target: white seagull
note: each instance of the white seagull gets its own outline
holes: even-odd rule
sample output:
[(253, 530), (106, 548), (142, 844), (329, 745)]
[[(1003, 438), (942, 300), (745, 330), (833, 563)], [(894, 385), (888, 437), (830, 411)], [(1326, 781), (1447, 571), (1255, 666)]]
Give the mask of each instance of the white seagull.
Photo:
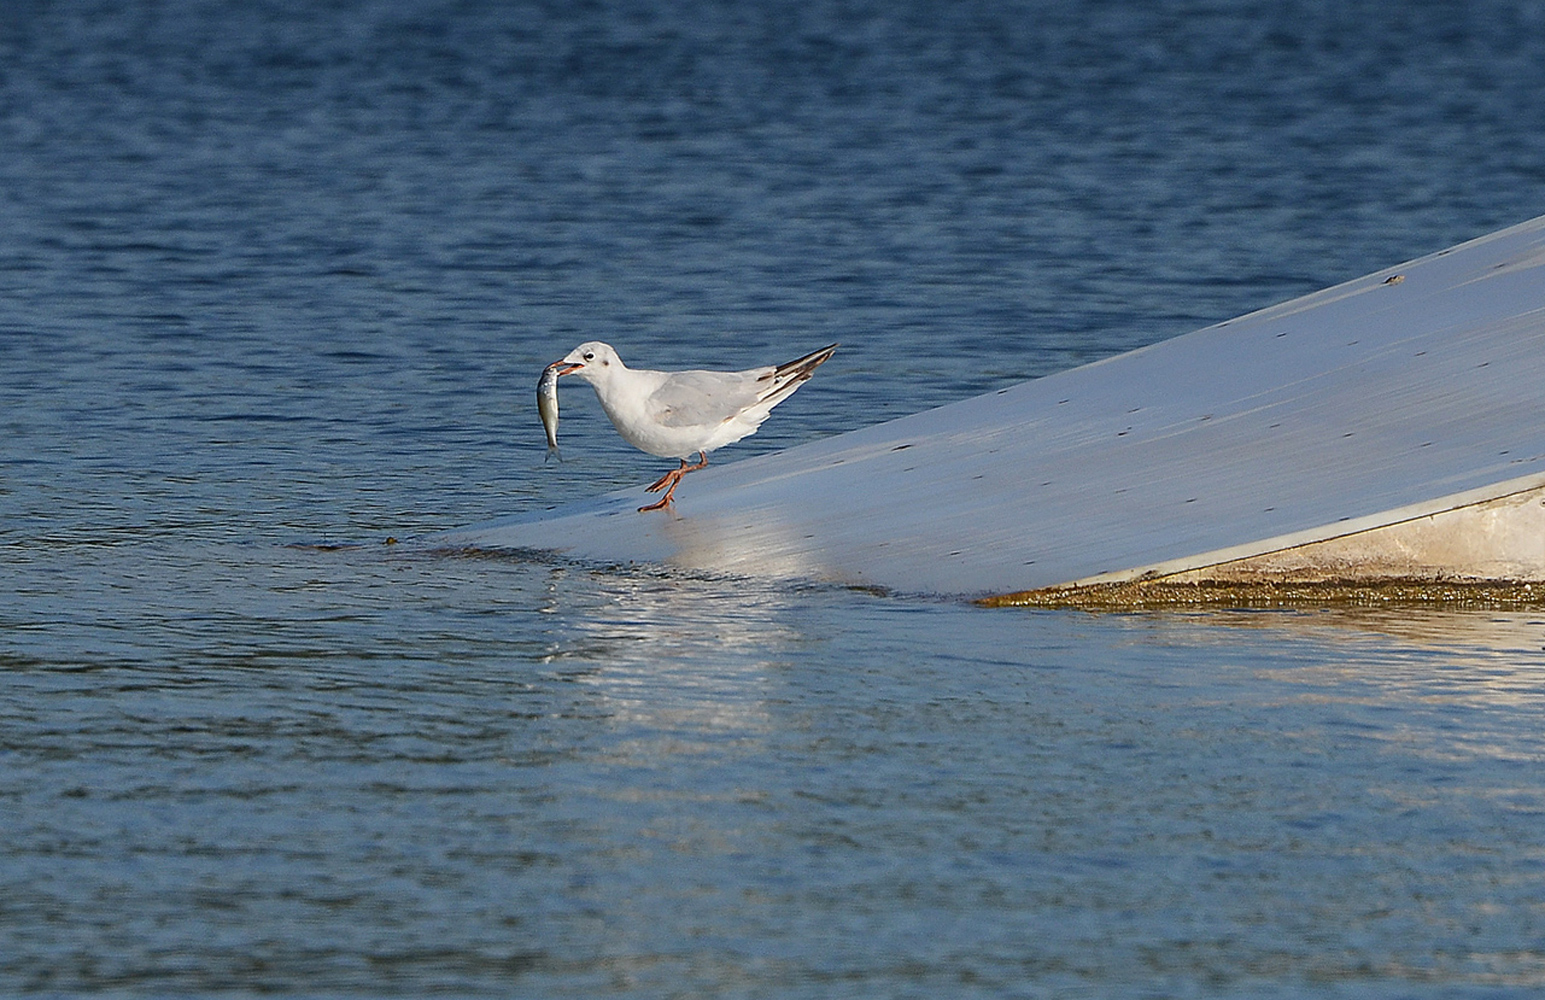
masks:
[[(661, 509), (671, 503), (673, 492), (683, 475), (707, 466), (707, 453), (754, 433), (776, 405), (790, 396), (818, 367), (832, 356), (837, 343), (784, 364), (734, 372), (696, 370), (673, 372), (626, 368), (612, 346), (594, 341), (582, 344), (553, 366), (560, 375), (575, 374), (593, 387), (605, 412), (623, 439), (648, 454), (680, 460), (680, 468), (671, 470), (646, 489), (651, 492), (666, 491), (661, 500), (638, 509), (642, 512)], [(690, 466), (686, 460), (695, 453), (699, 460)]]

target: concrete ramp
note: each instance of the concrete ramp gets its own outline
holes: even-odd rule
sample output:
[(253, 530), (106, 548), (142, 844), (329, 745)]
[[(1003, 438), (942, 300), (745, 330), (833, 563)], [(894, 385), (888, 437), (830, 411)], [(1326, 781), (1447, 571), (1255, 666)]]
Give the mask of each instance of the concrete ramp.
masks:
[(1544, 217), (1363, 278), (1133, 352), (957, 403), (773, 454), (709, 467), (685, 480), (672, 513), (638, 514), (639, 488), (548, 512), (452, 531), (430, 541), (440, 548), (553, 551), (587, 562), (654, 562), (703, 571), (813, 579), (904, 591), (980, 597), (1168, 579), (1324, 579), (1545, 580), (1545, 223)]

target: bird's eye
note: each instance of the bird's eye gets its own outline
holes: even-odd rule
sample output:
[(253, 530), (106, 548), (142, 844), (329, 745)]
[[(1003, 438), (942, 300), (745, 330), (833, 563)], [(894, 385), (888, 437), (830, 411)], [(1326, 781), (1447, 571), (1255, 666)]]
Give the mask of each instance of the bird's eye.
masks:
[(588, 352), (583, 355), (584, 361), (590, 361), (594, 360), (594, 356), (593, 352)]

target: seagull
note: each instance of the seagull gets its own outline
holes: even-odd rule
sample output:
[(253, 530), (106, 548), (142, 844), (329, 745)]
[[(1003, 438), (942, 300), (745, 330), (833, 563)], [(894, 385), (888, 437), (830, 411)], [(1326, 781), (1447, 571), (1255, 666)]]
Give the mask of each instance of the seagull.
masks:
[[(627, 368), (611, 345), (597, 341), (582, 344), (553, 366), (560, 376), (573, 374), (591, 384), (602, 407), (624, 441), (653, 456), (679, 459), (680, 463), (647, 488), (648, 492), (666, 491), (661, 500), (638, 509), (642, 512), (668, 507), (682, 475), (706, 467), (708, 453), (755, 433), (772, 408), (790, 396), (822, 364), (832, 356), (836, 343), (784, 364), (733, 372), (695, 370), (674, 372)], [(696, 453), (698, 462), (689, 465), (687, 459)]]

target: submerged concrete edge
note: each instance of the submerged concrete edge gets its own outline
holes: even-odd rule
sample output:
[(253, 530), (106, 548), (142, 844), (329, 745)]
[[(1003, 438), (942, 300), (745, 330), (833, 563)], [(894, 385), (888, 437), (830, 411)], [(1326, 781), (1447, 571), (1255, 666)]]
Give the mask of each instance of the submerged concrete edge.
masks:
[[(1545, 503), (1545, 475), (1535, 474), (1360, 518), (1230, 548), (1042, 588), (985, 597), (977, 602), (990, 606), (1147, 607), (1213, 605), (1266, 606), (1309, 603), (1378, 604), (1419, 602), (1481, 607), (1534, 606), (1545, 600), (1545, 570), (1538, 553), (1513, 563), (1488, 562), (1486, 531), (1477, 527), (1504, 510), (1526, 509), (1525, 520), (1514, 519), (1511, 526), (1538, 536), (1541, 515), (1532, 508)], [(1393, 562), (1385, 557), (1390, 549), (1420, 549), (1421, 534), (1437, 525), (1464, 540), (1465, 559), (1422, 562), (1421, 556)]]
[(1504, 498), (1545, 486), (1545, 473), (1537, 473), (1365, 516), (1352, 518), (1300, 531), (1143, 566), (1086, 577), (1056, 585), (1062, 589), (1123, 583), (1166, 576), (1298, 547), (1328, 541)]

